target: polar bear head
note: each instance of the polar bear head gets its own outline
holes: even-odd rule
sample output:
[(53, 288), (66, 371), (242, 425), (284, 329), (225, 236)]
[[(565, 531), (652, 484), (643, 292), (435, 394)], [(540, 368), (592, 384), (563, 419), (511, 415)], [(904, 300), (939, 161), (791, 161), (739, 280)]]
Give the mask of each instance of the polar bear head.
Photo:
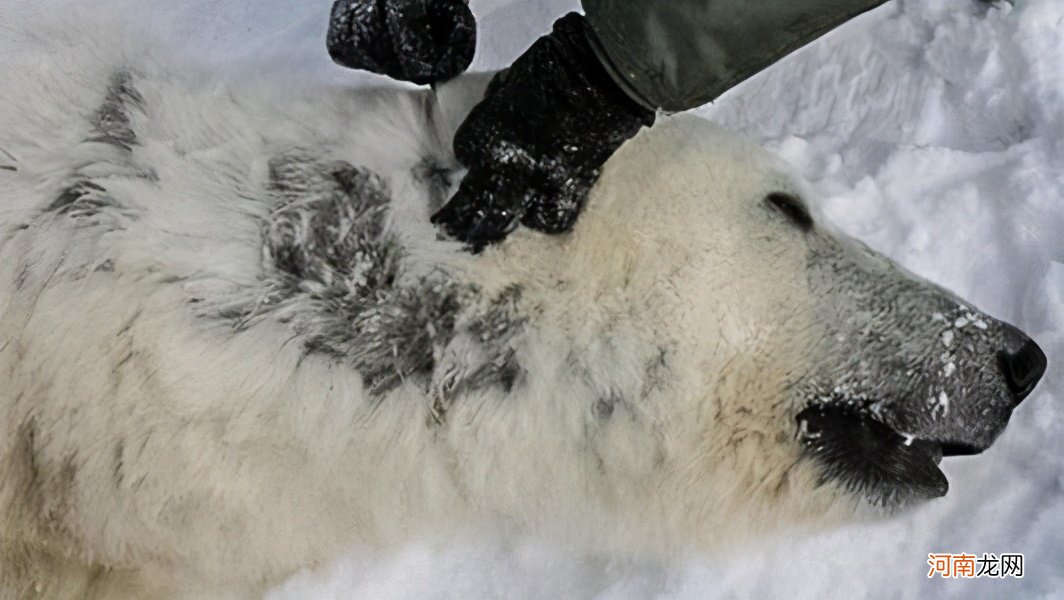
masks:
[[(609, 160), (573, 232), (563, 237), (519, 232), (487, 258), (525, 281), (538, 281), (547, 321), (583, 343), (568, 360), (585, 363), (597, 400), (599, 427), (628, 427), (624, 435), (600, 433), (602, 470), (609, 472), (612, 461), (627, 463), (613, 479), (639, 478), (638, 456), (655, 455), (651, 486), (665, 500), (667, 519), (681, 530), (749, 528), (752, 520), (766, 525), (840, 517), (858, 511), (887, 512), (947, 493), (947, 482), (938, 465), (944, 456), (975, 454), (987, 448), (1003, 430), (1013, 410), (1029, 394), (1046, 367), (1045, 355), (1016, 328), (987, 316), (957, 296), (918, 277), (824, 222), (810, 204), (810, 191), (780, 161), (762, 149), (694, 116), (665, 119), (628, 142)], [(637, 445), (641, 427), (658, 440), (651, 449)]]

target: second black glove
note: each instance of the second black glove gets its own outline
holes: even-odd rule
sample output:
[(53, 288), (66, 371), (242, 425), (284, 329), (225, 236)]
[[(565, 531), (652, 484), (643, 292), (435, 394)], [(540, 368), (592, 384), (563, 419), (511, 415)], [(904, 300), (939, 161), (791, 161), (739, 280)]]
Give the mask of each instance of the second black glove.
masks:
[(346, 67), (365, 70), (418, 84), (429, 84), (447, 80), (463, 72), (473, 59), (476, 43), (476, 22), (464, 0), (337, 0), (332, 8), (326, 46), (334, 61)]
[(634, 102), (616, 85), (591, 47), (592, 33), (581, 15), (574, 12), (556, 21), (552, 32), (538, 40), (506, 70), (495, 77), (483, 98), (459, 128), (453, 145), (457, 159), (469, 169), (456, 194), (432, 219), (449, 233), (477, 249), (503, 238), (519, 224), (544, 232), (557, 233), (570, 230), (603, 164), (622, 143), (654, 120), (655, 113)]

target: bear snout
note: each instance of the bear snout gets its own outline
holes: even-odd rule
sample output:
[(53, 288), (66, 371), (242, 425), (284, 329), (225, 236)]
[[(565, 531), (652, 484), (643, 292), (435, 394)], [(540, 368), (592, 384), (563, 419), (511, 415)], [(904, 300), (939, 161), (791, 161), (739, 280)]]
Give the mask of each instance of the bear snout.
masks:
[[(848, 355), (842, 377), (831, 378), (828, 385), (821, 384), (797, 415), (797, 436), (807, 455), (821, 463), (824, 481), (833, 480), (863, 495), (871, 504), (893, 509), (944, 494), (948, 488), (938, 464), (944, 457), (977, 455), (988, 449), (1005, 430), (1015, 409), (1036, 387), (1047, 369), (1047, 357), (1035, 341), (1012, 325), (990, 317), (933, 287), (920, 289), (911, 306), (934, 306), (927, 320), (895, 321), (892, 341)], [(915, 336), (921, 326), (931, 329)]]
[[(941, 377), (934, 377), (925, 396), (939, 397), (940, 402), (921, 402), (911, 399), (898, 406), (889, 420), (901, 430), (907, 430), (922, 438), (932, 440), (941, 445), (944, 456), (960, 456), (978, 454), (987, 449), (1005, 429), (1015, 408), (1033, 392), (1047, 369), (1046, 355), (1031, 338), (1010, 324), (987, 318), (992, 324), (990, 328), (992, 335), (985, 337), (980, 349), (965, 355), (959, 352), (953, 356), (961, 366), (956, 379), (950, 385)], [(971, 340), (958, 340), (958, 346), (967, 345)]]
[(1046, 371), (1047, 365), (1046, 355), (1034, 341), (1013, 326), (1005, 325), (1005, 335), (1007, 348), (1001, 350), (998, 355), (1000, 368), (1013, 396), (1014, 406), (1023, 401), (1034, 389)]

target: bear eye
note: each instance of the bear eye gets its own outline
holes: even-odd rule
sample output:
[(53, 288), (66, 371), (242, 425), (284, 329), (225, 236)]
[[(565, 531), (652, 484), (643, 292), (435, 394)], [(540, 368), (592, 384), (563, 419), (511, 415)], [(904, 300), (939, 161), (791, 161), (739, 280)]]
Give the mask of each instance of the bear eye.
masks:
[(775, 209), (781, 212), (804, 231), (809, 231), (813, 226), (813, 220), (807, 209), (798, 198), (790, 194), (782, 192), (773, 192), (766, 196), (765, 201)]

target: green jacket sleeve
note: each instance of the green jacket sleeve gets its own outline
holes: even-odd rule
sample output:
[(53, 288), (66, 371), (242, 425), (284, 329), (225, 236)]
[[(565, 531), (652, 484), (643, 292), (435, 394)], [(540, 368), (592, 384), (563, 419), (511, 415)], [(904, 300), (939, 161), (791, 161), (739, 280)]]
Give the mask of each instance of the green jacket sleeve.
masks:
[(582, 0), (586, 17), (597, 39), (592, 41), (597, 53), (618, 84), (636, 100), (648, 107), (674, 111), (686, 110), (706, 103), (795, 50), (849, 19), (882, 4), (888, 0)]

